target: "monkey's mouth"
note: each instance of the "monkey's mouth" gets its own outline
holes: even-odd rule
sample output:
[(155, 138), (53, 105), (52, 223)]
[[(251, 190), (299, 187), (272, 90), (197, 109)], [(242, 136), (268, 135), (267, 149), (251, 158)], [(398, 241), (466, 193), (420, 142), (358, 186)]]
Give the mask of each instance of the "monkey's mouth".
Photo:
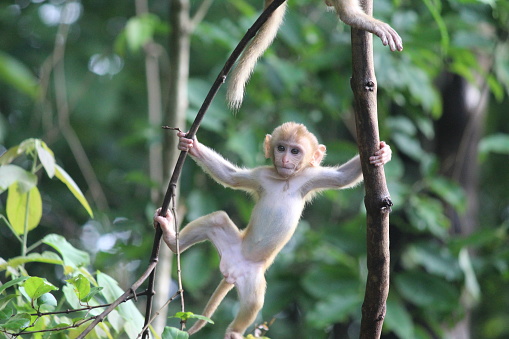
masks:
[(280, 166), (276, 167), (277, 172), (281, 175), (287, 177), (291, 175), (295, 172), (295, 167), (291, 165), (287, 166)]

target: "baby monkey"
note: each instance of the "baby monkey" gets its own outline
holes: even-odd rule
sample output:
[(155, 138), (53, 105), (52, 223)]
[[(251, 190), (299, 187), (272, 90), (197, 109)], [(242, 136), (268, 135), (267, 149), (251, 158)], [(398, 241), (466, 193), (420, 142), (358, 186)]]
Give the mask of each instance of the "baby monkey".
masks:
[[(272, 14), (260, 29), (256, 35), (243, 53), (231, 75), (228, 85), (227, 100), (232, 109), (239, 109), (243, 100), (245, 86), (258, 60), (267, 48), (269, 47), (276, 36), (285, 14), (287, 3), (283, 2)], [(366, 14), (361, 8), (358, 0), (324, 0), (327, 6), (334, 8), (340, 19), (345, 23), (355, 28), (364, 30), (372, 33), (378, 36), (384, 45), (388, 45), (391, 51), (403, 51), (403, 45), (402, 40), (396, 31), (389, 25)], [(264, 0), (264, 8), (268, 7), (274, 0)]]
[[(224, 339), (241, 339), (248, 326), (252, 324), (263, 305), (266, 286), (264, 274), (282, 248), (292, 236), (297, 226), (306, 202), (310, 201), (316, 193), (328, 189), (340, 189), (352, 187), (363, 180), (359, 155), (342, 165), (334, 167), (320, 166), (326, 151), (326, 146), (318, 143), (317, 138), (303, 125), (288, 121), (275, 129), (271, 135), (266, 135), (264, 144), (265, 156), (273, 161), (273, 166), (262, 166), (251, 169), (239, 168), (208, 147), (198, 142), (197, 138), (187, 139), (185, 133), (179, 132), (179, 150), (188, 152), (199, 165), (217, 182), (227, 187), (246, 191), (253, 195), (256, 202), (246, 229), (240, 230), (223, 210), (196, 219), (183, 228), (179, 235), (180, 252), (199, 242), (208, 240), (213, 243), (220, 255), (220, 271), (224, 277), (210, 299), (203, 312), (206, 317), (210, 317), (228, 292), (235, 286), (238, 292), (240, 307), (237, 315), (226, 331)], [(164, 217), (159, 215), (159, 209), (154, 216), (154, 223), (159, 224), (163, 232), (163, 239), (172, 251), (176, 253), (176, 237), (174, 227), (174, 218), (169, 210)], [(380, 142), (380, 148), (370, 159), (371, 165), (381, 166), (391, 160), (392, 151), (385, 142)], [(205, 325), (205, 321), (198, 320), (189, 330), (190, 335), (195, 333)]]

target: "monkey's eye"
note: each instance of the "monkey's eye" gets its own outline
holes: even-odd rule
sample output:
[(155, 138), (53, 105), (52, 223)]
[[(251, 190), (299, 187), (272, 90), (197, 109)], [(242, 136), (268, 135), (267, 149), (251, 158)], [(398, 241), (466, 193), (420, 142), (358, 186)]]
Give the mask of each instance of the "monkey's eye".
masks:
[(294, 149), (291, 149), (291, 153), (295, 155), (299, 154), (300, 152), (300, 150), (296, 148), (292, 148)]
[(285, 147), (281, 145), (279, 145), (278, 144), (277, 149), (279, 152), (284, 152), (285, 151)]

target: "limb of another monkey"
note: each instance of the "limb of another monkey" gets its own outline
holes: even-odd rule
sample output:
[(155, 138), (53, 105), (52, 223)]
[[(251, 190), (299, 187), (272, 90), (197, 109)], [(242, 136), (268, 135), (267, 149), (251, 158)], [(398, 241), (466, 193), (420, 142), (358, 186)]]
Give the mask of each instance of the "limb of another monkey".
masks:
[[(276, 9), (259, 31), (247, 48), (242, 54), (235, 68), (232, 73), (228, 84), (227, 99), (230, 108), (237, 110), (241, 106), (243, 99), (245, 87), (251, 75), (258, 60), (265, 51), (272, 43), (282, 23), (286, 9), (286, 1), (281, 6)], [(359, 5), (359, 0), (325, 0), (327, 6), (334, 7), (340, 19), (345, 23), (353, 27), (365, 30), (378, 36), (384, 45), (388, 45), (391, 51), (401, 51), (403, 48), (402, 40), (396, 31), (389, 25), (366, 14)], [(273, 0), (264, 0), (264, 8), (271, 4)]]

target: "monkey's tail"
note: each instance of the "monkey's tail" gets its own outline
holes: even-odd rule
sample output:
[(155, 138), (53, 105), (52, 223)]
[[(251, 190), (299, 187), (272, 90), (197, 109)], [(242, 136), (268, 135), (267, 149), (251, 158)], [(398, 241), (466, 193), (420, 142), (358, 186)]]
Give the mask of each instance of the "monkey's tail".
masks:
[[(232, 73), (228, 86), (227, 96), (227, 100), (231, 109), (237, 110), (241, 106), (243, 99), (245, 86), (249, 79), (258, 60), (264, 52), (272, 43), (277, 34), (279, 27), (283, 20), (287, 5), (284, 1), (272, 14), (260, 29), (241, 56), (235, 68)], [(274, 0), (265, 0), (265, 9), (270, 3)]]
[[(215, 291), (213, 293), (203, 311), (203, 316), (210, 318), (226, 295), (235, 285), (227, 283), (225, 279), (222, 279)], [(201, 328), (205, 326), (207, 322), (204, 320), (199, 320), (188, 330), (189, 336), (199, 331)]]

